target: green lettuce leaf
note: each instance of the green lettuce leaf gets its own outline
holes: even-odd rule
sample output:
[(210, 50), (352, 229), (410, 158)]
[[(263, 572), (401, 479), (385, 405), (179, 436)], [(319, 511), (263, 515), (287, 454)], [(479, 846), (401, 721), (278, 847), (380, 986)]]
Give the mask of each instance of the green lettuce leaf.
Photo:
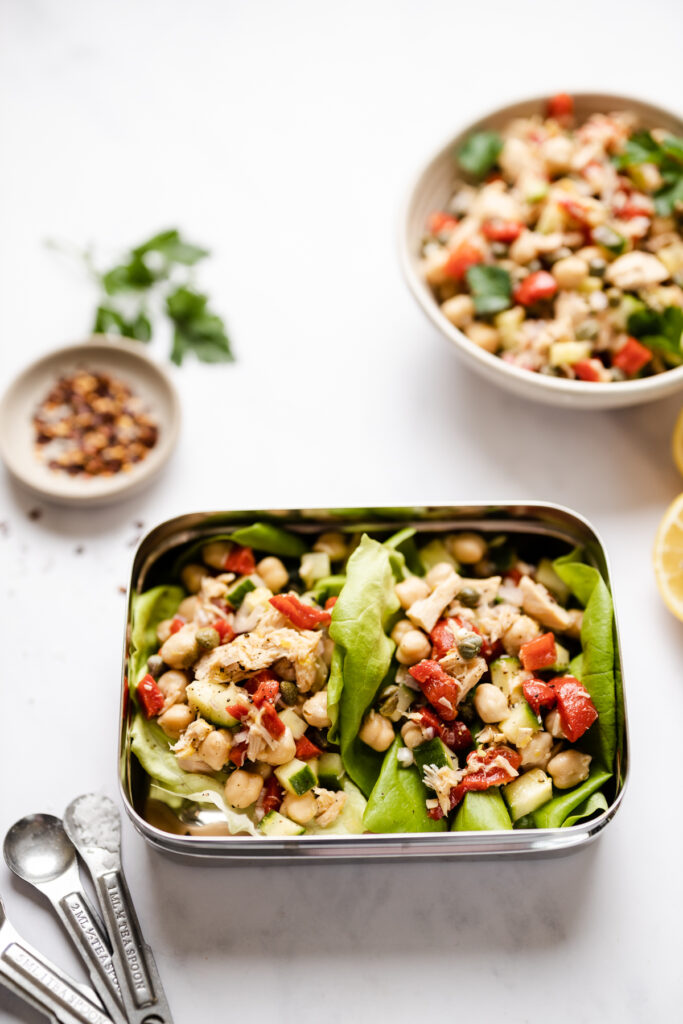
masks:
[(132, 601), (128, 677), (130, 692), (134, 693), (138, 683), (145, 673), (147, 660), (151, 654), (155, 653), (159, 646), (156, 634), (157, 625), (165, 619), (171, 618), (186, 594), (182, 587), (165, 585), (153, 588), (142, 594), (133, 595)]
[(365, 535), (348, 561), (346, 582), (333, 609), (329, 633), (341, 653), (341, 693), (337, 680), (333, 694), (339, 704), (339, 716), (335, 733), (339, 738), (343, 763), (348, 774), (367, 797), (377, 780), (383, 757), (361, 742), (357, 736), (364, 717), (389, 669), (395, 645), (386, 634), (386, 627), (399, 604), (394, 592), (394, 578), (389, 549)]
[(499, 787), (493, 787), (485, 791), (466, 793), (455, 817), (451, 831), (511, 830), (513, 825)]
[(576, 810), (587, 798), (600, 789), (605, 782), (611, 777), (611, 773), (600, 769), (592, 770), (587, 780), (571, 790), (561, 792), (532, 814), (533, 819), (537, 828), (554, 828), (561, 827), (568, 818), (572, 811)]
[(327, 687), (327, 714), (331, 724), (328, 729), (328, 739), (334, 743), (339, 743), (339, 708), (343, 687), (343, 657), (341, 649), (336, 646), (333, 650)]
[(394, 563), (394, 572), (399, 580), (407, 576), (406, 568), (410, 574), (422, 575), (424, 571), (422, 565), (414, 539), (417, 530), (411, 527), (406, 527), (391, 536), (384, 541), (385, 546), (402, 555), (403, 561), (397, 559)]
[(605, 769), (612, 770), (617, 746), (615, 659), (613, 632), (613, 607), (610, 593), (598, 570), (578, 561), (578, 550), (553, 562), (555, 570), (585, 609), (581, 633), (582, 652), (581, 681), (589, 693), (598, 713), (598, 720), (585, 735), (581, 743)]
[(257, 551), (283, 557), (298, 557), (309, 549), (306, 542), (299, 536), (272, 524), (259, 522), (237, 529), (230, 533), (226, 532), (202, 538), (185, 547), (176, 560), (172, 572), (177, 577), (184, 566), (196, 560), (201, 561), (201, 550), (209, 543), (216, 541), (232, 541), (241, 545), (250, 547)]
[(364, 830), (363, 817), (367, 802), (362, 793), (349, 779), (343, 781), (342, 787), (347, 797), (345, 804), (339, 817), (329, 826), (321, 827), (313, 822), (306, 827), (306, 834), (313, 835), (340, 834), (351, 834), (355, 835), (362, 834)]
[(511, 307), (512, 291), (512, 283), (510, 275), (504, 268), (479, 264), (470, 267), (466, 272), (466, 278), (474, 303), (475, 311), (478, 316), (493, 315)]
[(469, 174), (478, 179), (483, 178), (496, 163), (503, 146), (503, 139), (497, 132), (483, 131), (471, 134), (459, 150), (457, 156), (460, 166)]
[(601, 790), (592, 794), (576, 808), (576, 812), (564, 820), (562, 827), (570, 827), (582, 821), (588, 819), (598, 812), (602, 812), (608, 808), (608, 802)]
[(398, 752), (403, 744), (398, 736), (385, 756), (379, 777), (370, 795), (363, 820), (365, 828), (374, 833), (409, 832), (433, 832), (444, 831), (447, 826), (447, 818), (435, 821), (429, 817), (425, 802), (428, 794), (415, 765), (403, 769), (398, 762)]

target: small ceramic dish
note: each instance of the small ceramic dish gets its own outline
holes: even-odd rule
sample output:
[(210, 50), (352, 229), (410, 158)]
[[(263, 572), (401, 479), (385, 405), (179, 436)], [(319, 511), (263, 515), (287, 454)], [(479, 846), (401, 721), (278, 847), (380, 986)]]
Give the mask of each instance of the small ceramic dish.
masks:
[[(168, 460), (176, 443), (180, 422), (180, 407), (176, 389), (165, 371), (141, 351), (140, 342), (97, 335), (85, 342), (60, 348), (38, 359), (21, 372), (5, 393), (0, 403), (0, 454), (10, 474), (38, 497), (64, 505), (99, 506), (126, 497), (148, 484)], [(41, 403), (59, 378), (79, 370), (107, 373), (126, 384), (143, 405), (158, 427), (158, 440), (147, 456), (128, 470), (105, 476), (70, 475), (63, 471), (52, 469), (37, 454), (33, 417)]]
[[(608, 409), (638, 404), (665, 397), (683, 388), (683, 365), (650, 377), (619, 382), (599, 383), (551, 377), (519, 368), (484, 350), (471, 341), (444, 316), (420, 270), (420, 246), (428, 216), (434, 210), (445, 208), (452, 194), (457, 169), (453, 156), (469, 135), (481, 130), (500, 130), (513, 119), (544, 113), (549, 97), (545, 96), (518, 102), (496, 110), (467, 125), (456, 135), (427, 163), (411, 189), (401, 220), (399, 245), (401, 261), (407, 281), (418, 303), (468, 366), (492, 382), (524, 397), (552, 404), (583, 409)], [(683, 119), (670, 111), (643, 101), (620, 95), (583, 93), (573, 95), (576, 116), (580, 122), (595, 112), (632, 111), (637, 115), (641, 128), (665, 128), (678, 136), (683, 135)]]

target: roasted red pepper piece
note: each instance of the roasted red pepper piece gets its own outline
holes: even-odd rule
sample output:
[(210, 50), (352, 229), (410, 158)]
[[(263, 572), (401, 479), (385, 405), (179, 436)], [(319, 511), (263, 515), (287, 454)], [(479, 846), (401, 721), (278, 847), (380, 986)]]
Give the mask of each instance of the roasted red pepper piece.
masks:
[(224, 567), (225, 571), (234, 573), (240, 575), (249, 575), (255, 571), (256, 565), (252, 548), (235, 545), (228, 555), (225, 560)]
[(453, 216), (443, 211), (434, 211), (428, 218), (427, 224), (429, 233), (433, 235), (437, 235), (445, 231), (450, 230), (456, 226), (458, 222)]
[(510, 243), (516, 240), (524, 229), (524, 224), (513, 221), (507, 221), (500, 219), (485, 221), (482, 225), (482, 232), (487, 239), (504, 243)]
[(328, 625), (332, 619), (329, 612), (317, 609), (300, 601), (293, 593), (285, 595), (276, 595), (270, 598), (270, 604), (288, 618), (295, 627), (302, 629), (313, 629), (319, 625)]
[(547, 113), (548, 117), (561, 121), (569, 118), (573, 116), (574, 108), (574, 102), (572, 97), (566, 93), (558, 93), (548, 101)]
[(224, 619), (221, 618), (212, 623), (212, 627), (218, 632), (221, 639), (221, 645), (230, 642), (236, 635), (231, 625)]
[(338, 600), (338, 596), (329, 596), (325, 602), (324, 608), (328, 611), (334, 607)]
[(472, 737), (469, 728), (461, 720), (456, 720), (447, 725), (439, 719), (435, 713), (426, 707), (419, 709), (421, 723), (424, 728), (431, 728), (436, 735), (440, 737), (447, 747), (457, 753), (463, 752), (472, 746)]
[(272, 737), (277, 739), (285, 733), (286, 727), (278, 715), (272, 703), (265, 703), (261, 709), (261, 720), (264, 727)]
[(238, 703), (226, 705), (226, 712), (239, 721), (243, 721), (248, 716), (250, 709), (247, 704)]
[(233, 745), (228, 756), (230, 761), (235, 764), (238, 768), (242, 767), (246, 758), (246, 754), (248, 749), (248, 742), (245, 741), (240, 743)]
[(551, 684), (555, 690), (560, 722), (564, 733), (571, 742), (576, 742), (590, 727), (598, 719), (598, 713), (587, 691), (576, 678), (568, 676), (551, 679)]
[(633, 337), (628, 337), (624, 344), (612, 357), (612, 365), (620, 369), (628, 376), (632, 376), (638, 373), (652, 358), (652, 352)]
[(409, 669), (411, 676), (418, 682), (423, 693), (428, 701), (437, 711), (440, 717), (445, 721), (453, 721), (457, 715), (457, 701), (460, 691), (460, 687), (457, 681), (445, 672), (437, 662), (432, 660), (423, 660)]
[(604, 367), (601, 361), (596, 358), (589, 358), (591, 359), (580, 360), (571, 365), (577, 377), (581, 380), (593, 382), (600, 382), (602, 378), (602, 374)]
[(527, 702), (531, 707), (535, 714), (539, 715), (541, 708), (551, 709), (555, 705), (556, 695), (554, 688), (540, 679), (533, 678), (524, 681), (522, 687), (524, 696)]
[(163, 708), (165, 697), (153, 678), (150, 674), (146, 674), (137, 686), (136, 692), (143, 711), (146, 717), (150, 718), (159, 714)]
[(446, 618), (438, 621), (431, 632), (430, 636), (433, 646), (432, 654), (435, 659), (439, 659), (445, 656), (449, 651), (455, 647), (455, 636)]
[(514, 298), (516, 302), (524, 306), (530, 306), (540, 301), (554, 296), (557, 291), (557, 283), (554, 277), (546, 271), (540, 270), (529, 275), (517, 286), (514, 292)]
[(307, 760), (321, 755), (322, 751), (309, 740), (306, 736), (303, 736), (296, 741), (296, 745), (295, 756), (302, 760)]
[[(518, 770), (521, 763), (521, 756), (517, 751), (504, 746), (490, 748), (484, 751), (473, 751), (467, 756), (466, 774), (458, 785), (452, 789), (450, 796), (450, 805), (452, 810), (460, 801), (467, 791), (482, 791), (496, 785), (501, 785), (510, 781)], [(509, 769), (497, 764), (491, 764), (501, 756), (510, 765)]]
[(256, 707), (260, 708), (266, 703), (274, 704), (278, 699), (280, 686), (278, 679), (268, 679), (260, 682), (253, 696), (253, 702)]
[(263, 789), (263, 794), (262, 806), (265, 813), (266, 814), (273, 810), (278, 810), (282, 803), (283, 797), (283, 790), (275, 776), (271, 775), (265, 782)]
[(619, 218), (627, 220), (637, 217), (652, 217), (654, 212), (652, 204), (644, 197), (640, 199), (636, 198), (630, 199), (619, 209), (614, 211)]
[(241, 683), (244, 688), (250, 695), (254, 695), (257, 691), (261, 683), (274, 681), (279, 684), (279, 680), (275, 673), (268, 669), (265, 669), (258, 672), (254, 675)]
[(482, 252), (476, 247), (467, 242), (463, 242), (451, 253), (444, 268), (444, 272), (448, 277), (458, 281), (462, 280), (470, 267), (483, 262), (484, 256)]
[(170, 627), (170, 633), (173, 634), (177, 633), (185, 624), (185, 620), (182, 618), (177, 616), (173, 618)]
[(524, 669), (532, 672), (550, 667), (556, 662), (557, 656), (556, 642), (553, 633), (548, 632), (522, 645), (519, 652), (519, 656)]

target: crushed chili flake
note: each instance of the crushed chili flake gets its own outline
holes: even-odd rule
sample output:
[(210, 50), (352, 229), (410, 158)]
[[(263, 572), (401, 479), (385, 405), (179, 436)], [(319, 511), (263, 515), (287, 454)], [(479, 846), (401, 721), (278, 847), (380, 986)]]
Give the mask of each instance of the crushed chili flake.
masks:
[(38, 408), (33, 418), (37, 454), (51, 469), (63, 471), (71, 475), (108, 476), (130, 469), (145, 458), (158, 441), (158, 426), (145, 410), (142, 402), (124, 382), (106, 373), (79, 369), (72, 374), (59, 378)]

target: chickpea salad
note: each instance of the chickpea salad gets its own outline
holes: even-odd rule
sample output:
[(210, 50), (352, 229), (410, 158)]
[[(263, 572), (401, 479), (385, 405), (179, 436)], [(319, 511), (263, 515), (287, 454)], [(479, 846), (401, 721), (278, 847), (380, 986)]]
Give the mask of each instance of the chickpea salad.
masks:
[(550, 100), (546, 114), (512, 120), (501, 132), (483, 131), (470, 135), (457, 154), (458, 180), (447, 208), (431, 213), (422, 245), (422, 271), (445, 317), (475, 344), (519, 368), (548, 375), (593, 382), (613, 382), (656, 374), (683, 364), (683, 141), (663, 129), (641, 130), (632, 112), (597, 113), (577, 124), (572, 97), (561, 93)]
[[(615, 777), (619, 729), (611, 596), (598, 570), (580, 560), (580, 551), (540, 558), (539, 538), (419, 531), (356, 533), (352, 529), (299, 535), (268, 523), (255, 524), (186, 547), (169, 574), (174, 580), (133, 597), (128, 666), (131, 700), (130, 748), (151, 781), (146, 813), (171, 810), (180, 829), (185, 808), (210, 806), (219, 820), (213, 833), (278, 836), (566, 827), (608, 808), (609, 780)], [(185, 831), (201, 834), (204, 826), (190, 824)]]

